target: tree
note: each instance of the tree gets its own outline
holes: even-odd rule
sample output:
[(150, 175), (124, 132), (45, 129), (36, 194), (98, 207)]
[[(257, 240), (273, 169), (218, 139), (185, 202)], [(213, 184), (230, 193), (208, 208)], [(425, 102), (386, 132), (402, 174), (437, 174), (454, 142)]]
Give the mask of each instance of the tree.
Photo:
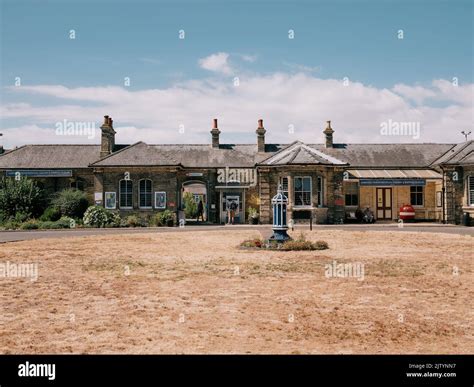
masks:
[(43, 211), (45, 207), (45, 198), (42, 190), (38, 187), (34, 181), (25, 177), (18, 179), (3, 177), (0, 181), (0, 219), (5, 220), (19, 216), (26, 218), (39, 216)]

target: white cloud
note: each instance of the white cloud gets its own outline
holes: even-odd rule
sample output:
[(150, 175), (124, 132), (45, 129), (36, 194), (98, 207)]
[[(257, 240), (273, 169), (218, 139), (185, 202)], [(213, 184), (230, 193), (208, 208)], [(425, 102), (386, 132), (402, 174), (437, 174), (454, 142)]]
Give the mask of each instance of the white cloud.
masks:
[[(222, 142), (252, 143), (256, 141), (255, 134), (258, 118), (264, 118), (268, 142), (289, 143), (297, 139), (311, 143), (322, 143), (325, 121), (330, 119), (335, 130), (335, 142), (383, 143), (398, 142), (459, 142), (463, 140), (460, 131), (472, 126), (473, 107), (472, 102), (474, 84), (454, 86), (449, 81), (436, 80), (429, 86), (396, 85), (393, 89), (377, 88), (354, 82), (345, 87), (342, 80), (321, 79), (306, 73), (287, 74), (276, 73), (271, 75), (240, 75), (240, 85), (236, 87), (231, 80), (216, 78), (179, 82), (168, 88), (133, 91), (118, 87), (92, 87), (70, 88), (59, 85), (22, 86), (10, 89), (28, 94), (29, 102), (37, 95), (37, 102), (4, 104), (0, 109), (4, 122), (21, 122), (2, 129), (5, 135), (2, 140), (7, 147), (26, 143), (77, 142), (90, 142), (80, 138), (57, 138), (53, 133), (54, 123), (66, 119), (70, 121), (95, 121), (99, 127), (103, 114), (111, 115), (114, 119), (118, 143), (131, 143), (141, 140), (150, 143), (209, 143), (212, 118), (218, 118)], [(389, 120), (420, 122), (421, 138), (381, 136), (380, 124)], [(57, 104), (45, 106), (41, 100), (43, 96), (52, 96), (61, 100)], [(425, 104), (429, 100), (445, 101), (442, 107)], [(294, 133), (289, 133), (289, 125), (294, 126)], [(180, 125), (184, 125), (184, 133), (180, 133)], [(417, 100), (417, 105), (413, 106), (411, 100)]]
[(198, 62), (201, 68), (214, 72), (221, 73), (227, 75), (234, 73), (229, 63), (229, 54), (224, 52), (218, 52), (220, 53), (213, 54), (199, 60)]

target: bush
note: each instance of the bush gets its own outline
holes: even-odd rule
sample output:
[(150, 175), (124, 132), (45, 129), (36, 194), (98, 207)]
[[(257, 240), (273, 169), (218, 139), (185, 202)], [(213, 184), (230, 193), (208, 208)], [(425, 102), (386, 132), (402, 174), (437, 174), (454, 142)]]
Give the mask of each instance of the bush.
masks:
[(264, 243), (261, 239), (255, 238), (256, 239), (251, 239), (243, 241), (240, 245), (241, 247), (252, 248), (262, 248), (263, 245), (264, 247)]
[(131, 215), (121, 221), (121, 226), (126, 227), (145, 227), (148, 225), (147, 224), (146, 220), (142, 218), (135, 215)]
[(54, 222), (53, 223), (53, 228), (62, 229), (71, 228), (71, 224), (75, 224), (73, 219), (72, 218), (63, 216), (58, 221)]
[(98, 206), (91, 206), (85, 211), (83, 219), (84, 225), (91, 227), (119, 227), (121, 222), (120, 216), (102, 207)]
[(307, 241), (303, 233), (301, 233), (297, 240), (289, 240), (283, 243), (282, 250), (290, 251), (313, 250), (323, 250), (329, 248), (328, 243), (324, 241), (319, 241), (315, 242)]
[(197, 204), (193, 196), (190, 192), (185, 192), (183, 196), (184, 209), (186, 218), (193, 218), (196, 216), (197, 212)]
[(254, 208), (253, 207), (249, 207), (248, 210), (248, 215), (249, 213), (248, 220), (250, 224), (258, 224), (259, 219), (259, 215), (258, 211)]
[(18, 229), (21, 225), (21, 223), (17, 221), (13, 220), (9, 220), (3, 223), (3, 228), (7, 230), (14, 230)]
[(23, 230), (31, 230), (38, 229), (39, 227), (39, 223), (35, 220), (28, 220), (28, 221), (21, 224), (20, 228)]
[(169, 210), (165, 210), (157, 215), (158, 221), (158, 225), (161, 226), (170, 226), (170, 227), (174, 225), (174, 216), (173, 212)]
[(61, 214), (60, 210), (56, 207), (48, 207), (44, 212), (39, 219), (42, 221), (56, 221), (60, 219), (61, 218)]
[(42, 213), (45, 206), (45, 197), (43, 192), (36, 184), (33, 180), (23, 177), (18, 180), (11, 178), (3, 177), (0, 181), (0, 219), (5, 220), (9, 220), (13, 218), (18, 214), (23, 214), (26, 218), (39, 216)]
[(73, 218), (82, 218), (89, 205), (89, 203), (85, 193), (79, 190), (75, 189), (65, 189), (57, 194), (57, 195), (53, 200), (52, 205), (57, 208), (60, 212), (62, 216), (67, 216)]

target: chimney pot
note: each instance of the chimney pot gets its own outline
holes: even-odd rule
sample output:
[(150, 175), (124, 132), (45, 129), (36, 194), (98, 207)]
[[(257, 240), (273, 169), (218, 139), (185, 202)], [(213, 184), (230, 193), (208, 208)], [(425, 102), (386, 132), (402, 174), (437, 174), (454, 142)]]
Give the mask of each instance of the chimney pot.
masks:
[(327, 125), (326, 129), (322, 132), (325, 134), (325, 147), (328, 148), (333, 148), (333, 135), (334, 131), (331, 127), (331, 120), (327, 121)]
[(217, 118), (213, 119), (213, 126), (210, 132), (212, 137), (212, 147), (215, 148), (219, 148), (219, 138), (220, 130), (218, 129)]
[(258, 152), (265, 152), (265, 135), (266, 131), (264, 127), (263, 126), (263, 119), (259, 119), (258, 122), (258, 127), (256, 131), (257, 137), (257, 148)]
[(104, 122), (101, 128), (102, 133), (101, 136), (101, 144), (100, 157), (102, 158), (106, 156), (111, 154), (114, 150), (115, 144), (115, 133), (116, 133), (113, 129), (113, 122), (112, 118), (105, 114), (104, 118)]

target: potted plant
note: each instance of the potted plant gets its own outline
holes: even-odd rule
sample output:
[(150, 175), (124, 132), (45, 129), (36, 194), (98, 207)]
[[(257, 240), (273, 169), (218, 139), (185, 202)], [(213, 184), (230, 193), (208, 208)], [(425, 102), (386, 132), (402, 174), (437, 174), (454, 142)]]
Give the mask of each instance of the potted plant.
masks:
[(255, 208), (251, 207), (250, 206), (248, 210), (249, 216), (249, 223), (255, 225), (259, 223), (259, 214)]

